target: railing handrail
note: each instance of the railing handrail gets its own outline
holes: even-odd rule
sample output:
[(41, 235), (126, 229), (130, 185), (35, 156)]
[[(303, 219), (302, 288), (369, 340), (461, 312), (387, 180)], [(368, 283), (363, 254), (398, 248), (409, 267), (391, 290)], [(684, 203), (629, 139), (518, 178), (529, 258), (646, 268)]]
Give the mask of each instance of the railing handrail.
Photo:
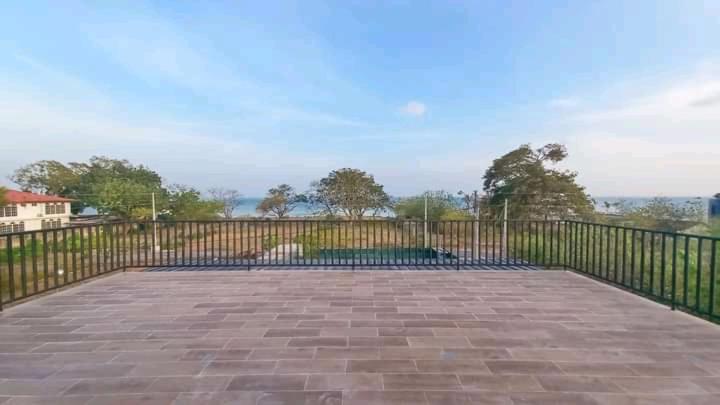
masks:
[(562, 220), (567, 222), (574, 223), (590, 224), (590, 225), (610, 227), (628, 230), (632, 231), (647, 232), (658, 234), (663, 234), (667, 236), (692, 237), (697, 238), (701, 238), (707, 240), (713, 240), (720, 241), (720, 237), (687, 233), (683, 232), (675, 232), (648, 228), (627, 226), (625, 225), (609, 224), (597, 222), (588, 221), (572, 220)]

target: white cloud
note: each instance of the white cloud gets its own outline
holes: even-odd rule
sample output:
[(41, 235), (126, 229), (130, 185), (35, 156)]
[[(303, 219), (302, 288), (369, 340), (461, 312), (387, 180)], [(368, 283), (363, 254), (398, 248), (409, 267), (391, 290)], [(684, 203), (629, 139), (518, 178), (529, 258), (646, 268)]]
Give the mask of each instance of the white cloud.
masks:
[(655, 90), (628, 92), (612, 95), (610, 106), (599, 106), (579, 113), (555, 127), (554, 132), (567, 134), (563, 140), (568, 143), (570, 154), (568, 165), (579, 172), (579, 179), (595, 195), (674, 195), (685, 196), (708, 195), (718, 192), (720, 164), (720, 74), (692, 73), (673, 80), (655, 83)]
[(426, 105), (424, 103), (417, 101), (410, 101), (400, 109), (405, 114), (410, 116), (419, 117), (423, 116), (426, 113), (427, 109)]
[(548, 104), (550, 107), (560, 109), (572, 109), (578, 107), (580, 104), (579, 100), (572, 98), (557, 98), (549, 101)]

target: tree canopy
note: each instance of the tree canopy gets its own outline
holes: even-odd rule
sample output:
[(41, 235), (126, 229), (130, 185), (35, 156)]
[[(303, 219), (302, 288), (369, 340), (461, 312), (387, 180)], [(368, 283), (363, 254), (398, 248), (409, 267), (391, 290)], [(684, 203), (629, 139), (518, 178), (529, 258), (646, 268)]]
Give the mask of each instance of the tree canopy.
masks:
[(257, 212), (264, 216), (267, 215), (273, 215), (278, 218), (284, 218), (297, 207), (301, 203), (307, 202), (307, 197), (301, 194), (297, 194), (292, 186), (285, 184), (278, 185), (280, 186), (269, 189), (267, 194), (256, 207)]
[(6, 203), (6, 195), (7, 189), (1, 186), (0, 187), (0, 207), (4, 206)]
[(242, 203), (242, 196), (238, 190), (222, 188), (212, 188), (208, 190), (213, 200), (223, 205), (222, 206), (223, 217), (226, 219), (232, 219), (234, 210)]
[(149, 220), (152, 215), (152, 195), (155, 195), (156, 211), (166, 218), (202, 219), (191, 216), (196, 214), (204, 219), (216, 218), (223, 208), (220, 204), (203, 200), (197, 190), (182, 186), (164, 187), (160, 174), (142, 165), (133, 165), (128, 160), (110, 158), (101, 156), (93, 156), (86, 162), (71, 162), (67, 164), (51, 160), (43, 160), (23, 166), (15, 171), (11, 179), (24, 190), (46, 194), (53, 194), (74, 199), (72, 209), (74, 213), (79, 213), (86, 207), (94, 207), (101, 213), (128, 219)]
[(372, 175), (358, 169), (345, 168), (331, 171), (328, 176), (311, 184), (310, 201), (320, 212), (331, 215), (341, 213), (351, 219), (360, 219), (369, 211), (376, 213), (391, 206), (390, 198), (384, 190), (383, 186), (377, 183)]
[(394, 205), (394, 210), (398, 218), (420, 220), (424, 220), (425, 210), (425, 201), (427, 196), (428, 221), (469, 219), (473, 217), (458, 205), (458, 201), (453, 194), (443, 191), (431, 191), (420, 195), (400, 199)]
[(576, 183), (577, 173), (567, 170), (562, 170), (550, 167), (564, 160), (567, 156), (566, 147), (560, 144), (549, 144), (534, 150), (527, 143), (495, 160), (485, 173), (483, 189), (486, 194), (486, 204), (491, 215), (499, 215), (503, 208), (504, 200), (508, 198), (508, 215), (512, 218), (553, 218), (590, 215), (594, 210), (593, 202), (583, 187)]

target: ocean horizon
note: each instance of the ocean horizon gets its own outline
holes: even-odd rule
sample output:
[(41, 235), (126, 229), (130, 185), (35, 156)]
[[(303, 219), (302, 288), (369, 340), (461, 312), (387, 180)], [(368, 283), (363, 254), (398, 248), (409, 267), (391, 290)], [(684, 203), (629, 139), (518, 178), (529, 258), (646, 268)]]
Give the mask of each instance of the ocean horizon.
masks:
[[(641, 197), (635, 196), (631, 197), (615, 196), (603, 196), (601, 197), (594, 197), (596, 210), (602, 212), (606, 212), (605, 203), (614, 204), (623, 201), (635, 206), (641, 206), (656, 197)], [(264, 197), (247, 197), (242, 199), (241, 204), (234, 210), (234, 217), (260, 217), (255, 208)], [(289, 215), (295, 217), (300, 217), (316, 215), (315, 210), (307, 204), (299, 204)], [(698, 197), (682, 196), (680, 197), (666, 197), (674, 203), (682, 205), (694, 200), (704, 200), (706, 203), (712, 197)], [(386, 212), (387, 216), (393, 216), (393, 212)], [(405, 197), (396, 197), (400, 199)]]

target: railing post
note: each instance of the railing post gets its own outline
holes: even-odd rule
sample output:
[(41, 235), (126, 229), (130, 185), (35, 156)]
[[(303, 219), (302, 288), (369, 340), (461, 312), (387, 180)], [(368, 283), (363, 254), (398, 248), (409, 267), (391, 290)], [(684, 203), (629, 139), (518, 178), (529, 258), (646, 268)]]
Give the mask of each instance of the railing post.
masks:
[(671, 310), (675, 310), (676, 306), (675, 302), (676, 296), (676, 287), (677, 253), (677, 234), (673, 234), (672, 261), (672, 269), (671, 292)]

